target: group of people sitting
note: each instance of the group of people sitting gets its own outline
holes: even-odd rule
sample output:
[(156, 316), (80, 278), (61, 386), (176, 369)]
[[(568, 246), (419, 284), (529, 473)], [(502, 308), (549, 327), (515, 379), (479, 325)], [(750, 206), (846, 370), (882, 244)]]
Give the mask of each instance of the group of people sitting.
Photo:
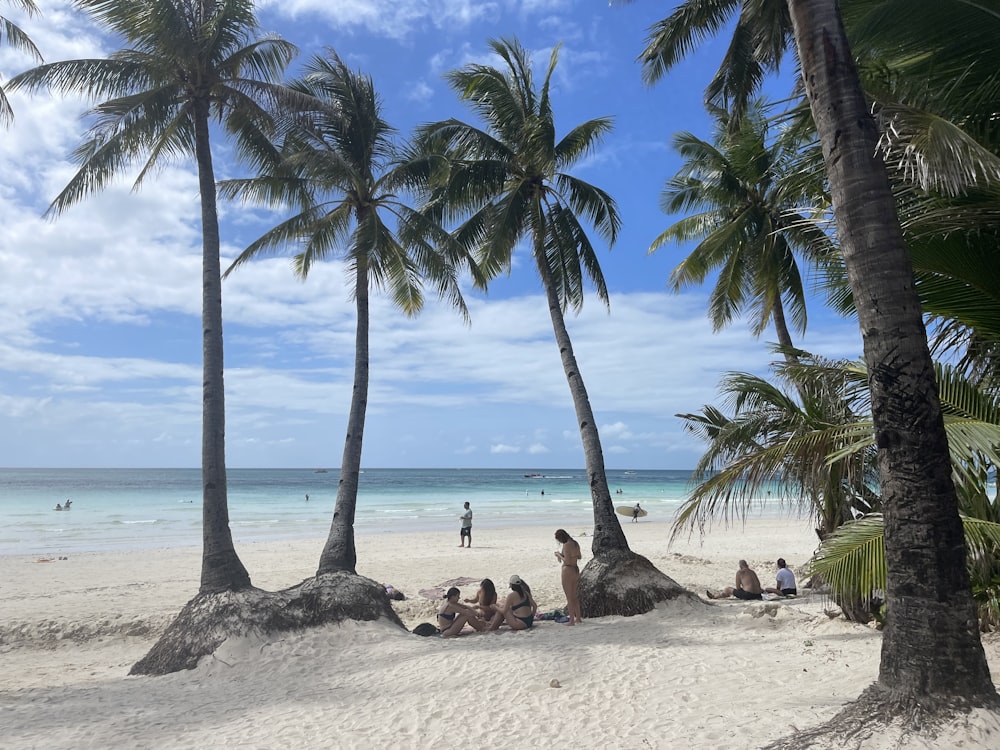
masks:
[(512, 630), (525, 630), (532, 627), (538, 607), (527, 584), (516, 574), (509, 579), (510, 592), (501, 603), (495, 585), (491, 579), (483, 579), (475, 597), (460, 601), (461, 591), (455, 587), (449, 588), (437, 615), (438, 625), (443, 637), (458, 636), (467, 623), (477, 631), (497, 630), (505, 624)]
[(743, 600), (762, 600), (765, 593), (784, 597), (797, 595), (796, 581), (793, 572), (786, 567), (786, 561), (782, 558), (777, 558), (776, 587), (762, 588), (760, 581), (755, 571), (750, 568), (746, 560), (740, 560), (734, 587), (727, 587), (718, 592), (706, 591), (708, 599), (722, 599), (733, 597)]

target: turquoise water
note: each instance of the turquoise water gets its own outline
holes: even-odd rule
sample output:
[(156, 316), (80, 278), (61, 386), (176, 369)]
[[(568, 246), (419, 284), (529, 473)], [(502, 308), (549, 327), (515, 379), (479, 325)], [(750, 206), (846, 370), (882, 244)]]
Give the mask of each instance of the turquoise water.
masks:
[[(201, 545), (201, 486), (199, 469), (0, 469), (0, 554), (56, 554), (74, 552)], [(567, 525), (592, 524), (592, 506), (584, 470), (551, 469), (499, 470), (455, 469), (367, 469), (361, 477), (355, 527), (358, 534), (457, 528), (463, 502), (469, 501), (474, 512), (474, 527), (484, 528), (517, 525)], [(340, 473), (335, 468), (324, 474), (311, 469), (230, 469), (227, 476), (231, 528), (236, 543), (292, 538), (325, 537), (329, 527)], [(616, 504), (641, 503), (653, 520), (669, 521), (689, 490), (690, 471), (608, 471), (609, 484)], [(71, 498), (72, 511), (54, 512), (54, 506)]]

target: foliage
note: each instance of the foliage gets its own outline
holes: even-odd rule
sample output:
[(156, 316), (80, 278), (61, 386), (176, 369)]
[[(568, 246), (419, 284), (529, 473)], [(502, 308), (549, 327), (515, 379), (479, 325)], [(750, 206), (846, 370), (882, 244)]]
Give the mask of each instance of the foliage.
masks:
[(661, 205), (665, 213), (686, 215), (659, 235), (650, 246), (650, 253), (668, 243), (683, 244), (695, 239), (699, 243), (671, 274), (670, 284), (675, 291), (691, 285), (704, 283), (711, 274), (718, 273), (709, 301), (709, 316), (718, 331), (749, 307), (752, 311), (752, 332), (758, 337), (772, 319), (782, 346), (792, 346), (786, 323), (785, 304), (791, 312), (791, 324), (801, 333), (806, 327), (805, 292), (795, 252), (819, 259), (833, 254), (835, 246), (814, 219), (828, 209), (823, 196), (822, 170), (803, 172), (799, 158), (801, 144), (794, 129), (786, 129), (771, 138), (765, 101), (756, 100), (743, 118), (734, 123), (728, 112), (709, 106), (717, 127), (711, 144), (686, 132), (675, 135), (674, 146), (685, 162), (663, 191)]
[[(774, 500), (795, 504), (814, 519), (821, 538), (858, 513), (868, 513), (879, 508), (877, 471), (874, 463), (865, 369), (857, 363), (835, 362), (800, 352), (800, 362), (773, 365), (776, 379), (794, 386), (795, 396), (763, 378), (743, 373), (731, 373), (724, 378), (721, 388), (724, 400), (733, 408), (729, 417), (721, 409), (706, 405), (700, 414), (678, 414), (688, 431), (704, 439), (709, 445), (696, 467), (694, 475), (699, 481), (677, 513), (671, 537), (685, 529), (702, 528), (711, 518), (744, 518), (754, 505)], [(776, 490), (777, 498), (764, 497)]]
[[(28, 35), (18, 26), (5, 17), (0, 16), (0, 44), (5, 43), (12, 48), (24, 52), (35, 60), (41, 62), (43, 58), (35, 45)], [(0, 124), (9, 124), (13, 119), (13, 112), (2, 86), (0, 86)], [(38, 13), (38, 9), (33, 0), (5, 0), (8, 4), (21, 9), (30, 17)]]
[[(804, 572), (808, 575), (818, 575), (839, 595), (849, 599), (866, 601), (883, 595), (886, 584), (886, 566), (883, 542), (883, 526), (881, 514), (874, 514), (841, 526), (831, 536), (824, 540)], [(962, 520), (965, 533), (968, 566), (973, 588), (973, 595), (979, 608), (980, 626), (984, 631), (1000, 628), (1000, 526), (1000, 522), (963, 515)]]

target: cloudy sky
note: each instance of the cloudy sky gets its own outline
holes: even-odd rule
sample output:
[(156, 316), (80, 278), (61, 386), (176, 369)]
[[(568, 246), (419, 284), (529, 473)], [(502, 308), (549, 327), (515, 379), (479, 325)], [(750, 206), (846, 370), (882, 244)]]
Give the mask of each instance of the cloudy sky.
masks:
[[(610, 192), (619, 203), (625, 227), (615, 248), (600, 248), (611, 299), (609, 312), (595, 297), (567, 322), (597, 418), (608, 468), (691, 468), (703, 447), (684, 433), (675, 415), (717, 400), (717, 383), (728, 370), (766, 373), (773, 333), (754, 340), (742, 322), (714, 335), (706, 317), (706, 289), (674, 294), (665, 287), (670, 271), (686, 252), (681, 246), (647, 254), (650, 241), (672, 221), (658, 209), (659, 191), (680, 165), (669, 144), (678, 130), (711, 136), (701, 94), (724, 50), (721, 40), (707, 45), (658, 86), (645, 87), (636, 61), (649, 26), (672, 9), (673, 3), (562, 0), (261, 0), (260, 24), (300, 46), (298, 63), (331, 46), (352, 66), (372, 76), (383, 100), (385, 116), (404, 138), (416, 124), (452, 116), (472, 119), (443, 81), (443, 72), (486, 57), (489, 37), (516, 36), (543, 67), (554, 44), (563, 43), (552, 95), (560, 134), (592, 116), (615, 116), (615, 131), (575, 173)], [(9, 467), (196, 467), (200, 460), (201, 375), (199, 202), (193, 164), (180, 161), (135, 191), (126, 179), (51, 221), (41, 216), (75, 169), (68, 157), (86, 132), (85, 100), (11, 94), (17, 122), (0, 137), (0, 464)], [(471, 326), (431, 295), (423, 314), (411, 321), (379, 297), (372, 304), (371, 387), (363, 462), (366, 467), (582, 468), (583, 458), (572, 406), (538, 280), (522, 251), (510, 275), (496, 279), (487, 295), (468, 290)], [(335, 261), (315, 267), (304, 284), (293, 277), (286, 257), (246, 265), (224, 283), (228, 465), (235, 467), (337, 467), (340, 459), (352, 381), (354, 313), (345, 272)], [(65, 0), (37, 0), (44, 15), (28, 20), (2, 2), (0, 10), (30, 34), (48, 61), (106, 55), (122, 46), (73, 12)], [(859, 357), (857, 324), (833, 316), (815, 299), (802, 347), (829, 356)], [(277, 215), (255, 208), (222, 203), (223, 265), (274, 223)], [(6, 79), (31, 65), (23, 55), (1, 48), (0, 75)], [(215, 153), (219, 178), (240, 174), (220, 138)]]

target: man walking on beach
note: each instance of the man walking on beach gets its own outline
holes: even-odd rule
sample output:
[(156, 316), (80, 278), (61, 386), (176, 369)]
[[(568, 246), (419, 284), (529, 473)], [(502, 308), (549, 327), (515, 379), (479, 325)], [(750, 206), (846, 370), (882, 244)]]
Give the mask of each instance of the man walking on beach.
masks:
[(459, 518), (461, 519), (460, 540), (460, 547), (465, 547), (465, 540), (468, 539), (468, 547), (471, 548), (472, 536), (471, 530), (472, 528), (472, 520), (473, 514), (470, 507), (470, 503), (467, 500), (464, 504), (465, 512)]
[(718, 593), (706, 592), (709, 599), (722, 599), (732, 597), (743, 600), (762, 600), (762, 588), (757, 574), (750, 568), (745, 560), (740, 560), (734, 587), (727, 587)]

